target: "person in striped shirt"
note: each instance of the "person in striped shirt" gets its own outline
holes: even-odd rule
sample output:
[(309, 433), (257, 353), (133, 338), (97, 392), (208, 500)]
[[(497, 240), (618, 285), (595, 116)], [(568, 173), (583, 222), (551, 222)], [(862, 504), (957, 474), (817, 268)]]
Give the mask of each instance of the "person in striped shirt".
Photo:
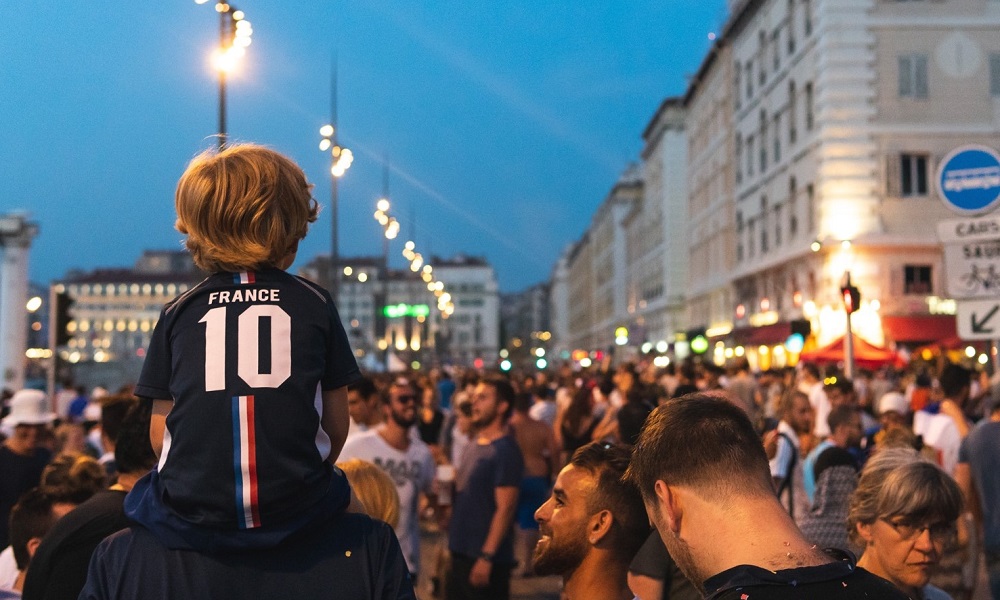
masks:
[(180, 179), (176, 193), (177, 229), (187, 236), (186, 245), (197, 267), (209, 273), (207, 278), (165, 305), (153, 333), (135, 394), (152, 402), (151, 441), (159, 459), (156, 468), (136, 484), (125, 503), (127, 515), (153, 533), (167, 548), (207, 552), (275, 547), (296, 533), (321, 524), (344, 511), (351, 499), (347, 479), (333, 466), (348, 432), (347, 387), (361, 377), (335, 305), (327, 291), (314, 283), (286, 272), (295, 259), (298, 245), (319, 210), (303, 171), (289, 158), (262, 146), (243, 144), (200, 155), (191, 162)]

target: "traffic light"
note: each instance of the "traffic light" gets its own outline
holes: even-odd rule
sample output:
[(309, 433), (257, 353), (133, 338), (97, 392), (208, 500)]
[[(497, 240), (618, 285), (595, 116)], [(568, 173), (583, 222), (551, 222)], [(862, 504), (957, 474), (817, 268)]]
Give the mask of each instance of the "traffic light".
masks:
[(705, 328), (699, 328), (687, 331), (686, 336), (691, 350), (694, 354), (699, 355), (704, 354), (708, 349), (709, 345)]
[(858, 288), (853, 285), (849, 284), (841, 287), (841, 292), (846, 312), (850, 314), (857, 311), (860, 307), (860, 293)]
[(67, 327), (72, 318), (69, 311), (75, 302), (67, 293), (62, 292), (54, 294), (54, 304), (52, 308), (54, 319), (54, 338), (56, 347), (67, 345), (71, 337)]
[(803, 319), (797, 319), (790, 322), (791, 335), (800, 334), (804, 340), (808, 339), (811, 333), (811, 324), (809, 320)]

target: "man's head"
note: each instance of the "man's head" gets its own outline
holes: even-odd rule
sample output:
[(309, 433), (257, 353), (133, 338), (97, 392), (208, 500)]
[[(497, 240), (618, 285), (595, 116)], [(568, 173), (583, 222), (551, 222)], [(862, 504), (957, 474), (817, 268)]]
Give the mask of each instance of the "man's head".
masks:
[(595, 442), (579, 448), (557, 477), (551, 497), (535, 512), (542, 536), (535, 548), (533, 563), (535, 572), (540, 575), (568, 575), (577, 569), (587, 555), (596, 549), (601, 549), (609, 553), (610, 559), (625, 564), (629, 562), (648, 535), (648, 521), (640, 494), (633, 484), (624, 481), (623, 475), (628, 466), (630, 453), (625, 447), (602, 442)]
[(101, 430), (102, 440), (108, 451), (113, 451), (125, 416), (138, 401), (136, 397), (130, 394), (117, 394), (112, 396), (105, 396), (101, 398)]
[(359, 382), (349, 388), (348, 393), (348, 410), (351, 419), (358, 424), (370, 425), (381, 420), (379, 415), (381, 400), (381, 396), (374, 382), (369, 377), (363, 377)]
[(10, 512), (9, 519), (9, 538), (18, 570), (22, 571), (28, 568), (30, 561), (42, 539), (58, 519), (53, 509), (52, 499), (39, 488), (33, 488), (21, 496)]
[(832, 408), (827, 420), (831, 435), (831, 440), (837, 445), (844, 448), (850, 448), (859, 446), (863, 436), (861, 417), (859, 410), (853, 406), (842, 405)]
[(298, 243), (306, 234), (309, 224), (317, 219), (318, 205), (311, 195), (311, 187), (302, 170), (288, 158), (265, 147), (249, 144), (232, 145), (221, 151), (208, 151), (193, 159), (179, 180), (175, 196), (176, 229), (187, 236), (186, 245), (199, 268), (208, 271), (240, 271), (271, 266), (288, 267), (284, 263), (289, 256), (294, 257)]
[(417, 412), (420, 400), (420, 391), (413, 381), (404, 377), (395, 378), (389, 388), (387, 401), (384, 410), (388, 420), (404, 429), (408, 429), (416, 423), (418, 416)]
[(910, 404), (902, 393), (893, 391), (884, 394), (879, 400), (877, 406), (877, 415), (881, 424), (883, 429), (888, 430), (898, 428), (909, 429), (909, 422)]
[(494, 424), (504, 424), (509, 417), (515, 401), (515, 391), (509, 382), (501, 377), (494, 376), (484, 378), (476, 387), (472, 395), (472, 425), (480, 430)]
[(948, 364), (943, 370), (939, 379), (941, 390), (945, 397), (958, 403), (961, 405), (968, 398), (971, 385), (971, 378), (972, 372), (966, 368), (956, 364)]
[(35, 389), (25, 389), (14, 393), (9, 402), (10, 406), (10, 412), (3, 420), (4, 429), (12, 429), (12, 434), (5, 442), (6, 446), (14, 453), (22, 455), (29, 455), (33, 454), (41, 442), (43, 435), (55, 418), (55, 414), (48, 411), (47, 397), (45, 393)]
[(696, 564), (682, 530), (683, 515), (677, 500), (682, 496), (697, 497), (699, 505), (711, 505), (722, 508), (742, 504), (750, 500), (766, 500), (776, 502), (768, 462), (761, 440), (745, 412), (721, 396), (708, 393), (694, 393), (669, 401), (655, 409), (646, 420), (625, 477), (639, 488), (646, 506), (646, 510), (673, 558), (692, 582), (700, 582), (713, 573), (703, 573)]
[(800, 376), (803, 381), (807, 383), (813, 383), (819, 380), (820, 372), (818, 366), (814, 363), (807, 363), (800, 363)]
[(812, 430), (814, 412), (808, 397), (805, 393), (796, 390), (789, 393), (781, 399), (782, 408), (781, 412), (782, 418), (796, 433), (807, 433)]
[(149, 432), (152, 402), (133, 402), (119, 424), (115, 448), (115, 461), (120, 478), (118, 483), (122, 483), (122, 476), (126, 475), (135, 476), (144, 474), (156, 465), (156, 457), (151, 446)]
[(842, 377), (837, 377), (823, 387), (832, 408), (840, 406), (857, 406), (857, 400), (853, 382), (849, 379)]

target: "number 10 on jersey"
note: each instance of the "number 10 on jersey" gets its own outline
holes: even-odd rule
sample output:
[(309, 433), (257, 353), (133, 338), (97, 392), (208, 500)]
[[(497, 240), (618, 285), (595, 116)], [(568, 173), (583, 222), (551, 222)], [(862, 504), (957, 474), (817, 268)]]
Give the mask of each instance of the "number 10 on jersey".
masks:
[[(277, 305), (267, 304), (250, 305), (239, 315), (237, 323), (237, 374), (245, 383), (254, 388), (277, 388), (291, 376), (291, 320), (289, 315)], [(218, 307), (209, 310), (198, 323), (206, 323), (205, 354), (205, 391), (220, 391), (226, 389), (226, 357), (229, 350), (226, 346), (226, 318), (228, 307)], [(260, 373), (260, 321), (264, 318), (270, 319), (270, 373)]]

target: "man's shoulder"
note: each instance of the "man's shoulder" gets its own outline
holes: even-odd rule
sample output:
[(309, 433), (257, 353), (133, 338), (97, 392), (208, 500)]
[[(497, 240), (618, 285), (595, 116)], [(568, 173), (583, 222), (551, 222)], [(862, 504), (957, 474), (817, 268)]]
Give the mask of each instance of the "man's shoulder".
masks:
[(387, 445), (378, 433), (377, 428), (370, 428), (350, 437), (345, 443), (341, 453), (342, 457), (354, 453), (363, 452), (367, 453), (373, 450)]
[[(734, 600), (752, 598), (759, 600), (788, 600), (804, 598), (817, 599), (833, 598), (845, 600), (876, 598), (888, 600), (903, 600), (909, 598), (889, 582), (853, 564), (853, 561), (837, 561), (828, 564), (775, 571), (749, 565), (739, 566), (710, 578), (706, 583), (709, 588), (707, 597), (713, 600)], [(713, 582), (717, 586), (712, 589)]]

